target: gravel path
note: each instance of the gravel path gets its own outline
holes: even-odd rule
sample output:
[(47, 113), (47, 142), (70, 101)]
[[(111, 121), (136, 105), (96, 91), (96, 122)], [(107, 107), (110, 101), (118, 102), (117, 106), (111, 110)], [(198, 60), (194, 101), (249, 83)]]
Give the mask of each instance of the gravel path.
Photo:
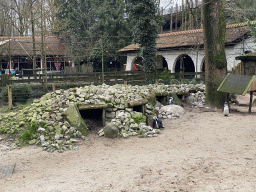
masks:
[[(80, 149), (76, 151), (69, 151), (62, 153), (48, 153), (37, 147), (32, 146), (8, 151), (0, 151), (0, 160), (4, 163), (10, 163), (17, 162), (13, 175), (0, 179), (0, 192), (23, 191), (27, 192), (34, 191), (51, 192), (88, 191), (121, 191), (126, 192), (142, 191), (158, 192), (168, 191), (199, 192), (230, 191), (239, 192), (243, 191), (254, 192), (256, 188), (256, 122), (255, 113), (249, 116), (246, 112), (240, 113), (236, 112), (227, 117), (223, 116), (220, 111), (214, 112), (202, 112), (187, 108), (184, 115), (174, 120), (164, 120), (163, 122), (166, 127), (158, 137), (152, 138), (141, 138), (133, 137), (126, 139), (110, 139), (91, 134), (87, 136), (85, 140), (79, 142)], [(253, 111), (256, 111), (254, 106)]]

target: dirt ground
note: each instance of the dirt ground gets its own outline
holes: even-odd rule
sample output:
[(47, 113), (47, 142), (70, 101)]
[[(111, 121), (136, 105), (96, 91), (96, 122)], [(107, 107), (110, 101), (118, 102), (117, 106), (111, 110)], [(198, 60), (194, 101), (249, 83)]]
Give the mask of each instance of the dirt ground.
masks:
[(0, 151), (0, 163), (17, 163), (13, 175), (0, 179), (0, 192), (24, 191), (51, 192), (87, 191), (91, 192), (102, 191), (133, 192), (140, 191), (161, 192), (165, 191), (172, 192), (176, 191), (199, 192), (229, 191), (240, 192), (254, 192), (256, 188), (256, 115), (256, 107), (252, 108), (253, 113), (248, 115), (248, 107), (233, 107), (232, 113), (228, 117), (224, 117), (220, 110), (210, 111), (203, 109), (194, 109), (186, 107), (186, 113), (175, 120), (162, 120), (166, 127), (158, 137), (150, 138), (139, 138), (135, 137), (110, 139), (91, 134), (84, 140), (79, 142), (80, 149), (76, 151), (67, 151), (63, 153), (49, 153), (41, 150), (42, 148), (31, 146), (9, 151)]

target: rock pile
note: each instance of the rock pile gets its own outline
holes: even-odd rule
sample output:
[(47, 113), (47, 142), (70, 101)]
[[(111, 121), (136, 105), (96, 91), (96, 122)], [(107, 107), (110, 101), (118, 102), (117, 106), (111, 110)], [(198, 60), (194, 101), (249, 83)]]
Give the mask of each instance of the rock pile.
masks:
[[(156, 108), (151, 104), (155, 104), (156, 95), (161, 96), (165, 96), (172, 92), (187, 93), (191, 90), (204, 90), (204, 85), (153, 85), (142, 86), (120, 85), (111, 86), (104, 84), (99, 86), (94, 85), (76, 88), (72, 88), (68, 90), (57, 90), (53, 92), (45, 94), (42, 98), (34, 100), (32, 104), (19, 111), (0, 115), (0, 133), (5, 133), (18, 135), (15, 144), (18, 146), (22, 144), (22, 140), (30, 144), (36, 144), (41, 146), (46, 150), (50, 152), (57, 150), (62, 151), (73, 148), (73, 144), (77, 142), (76, 138), (84, 138), (87, 133), (86, 125), (79, 112), (79, 107), (86, 106), (90, 108), (99, 107), (106, 109), (106, 115), (105, 113), (106, 122), (115, 124), (118, 128), (120, 136), (126, 137), (130, 135), (142, 135), (153, 136), (160, 131), (155, 130), (143, 123), (134, 123), (133, 115), (143, 112), (133, 111), (134, 107), (141, 105), (146, 116), (157, 114)], [(165, 118), (165, 116), (181, 114), (177, 107), (178, 112), (161, 110), (162, 117)]]

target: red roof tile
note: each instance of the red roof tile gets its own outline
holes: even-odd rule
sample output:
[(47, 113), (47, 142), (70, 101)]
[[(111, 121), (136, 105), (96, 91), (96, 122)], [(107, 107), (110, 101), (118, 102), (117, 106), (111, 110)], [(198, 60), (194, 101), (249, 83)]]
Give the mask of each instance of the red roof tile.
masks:
[[(169, 33), (159, 34), (159, 38), (157, 40), (157, 48), (160, 50), (171, 48), (188, 47), (194, 46), (198, 44), (203, 45), (203, 30), (201, 29), (197, 29), (193, 30), (190, 30), (174, 32)], [(237, 24), (233, 25), (227, 26), (225, 43), (230, 44), (234, 43), (245, 36), (249, 31), (249, 27), (242, 25)], [(131, 44), (119, 50), (119, 52), (126, 52), (139, 50), (139, 44)]]

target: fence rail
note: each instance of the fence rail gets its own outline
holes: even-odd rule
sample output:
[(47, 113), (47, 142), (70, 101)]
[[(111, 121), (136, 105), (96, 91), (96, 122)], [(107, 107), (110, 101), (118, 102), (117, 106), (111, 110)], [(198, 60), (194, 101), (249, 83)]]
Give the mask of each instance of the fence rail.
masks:
[[(65, 82), (69, 81), (70, 82), (75, 82), (80, 81), (85, 82), (89, 84), (96, 84), (94, 85), (102, 84), (102, 72), (95, 72), (93, 73), (75, 73), (77, 74), (71, 73), (62, 73), (40, 74), (30, 74), (17, 76), (13, 75), (1, 75), (0, 78), (1, 78), (0, 85), (3, 86), (8, 85), (14, 83), (45, 83), (47, 78), (47, 83)], [(140, 71), (120, 71), (116, 72), (104, 72), (104, 83), (109, 84), (114, 84), (127, 82), (129, 84), (145, 84), (145, 73)], [(186, 73), (169, 73), (177, 79), (192, 78), (197, 78), (204, 79), (204, 72), (193, 73), (195, 72), (188, 72)], [(159, 71), (158, 75), (162, 74)]]

